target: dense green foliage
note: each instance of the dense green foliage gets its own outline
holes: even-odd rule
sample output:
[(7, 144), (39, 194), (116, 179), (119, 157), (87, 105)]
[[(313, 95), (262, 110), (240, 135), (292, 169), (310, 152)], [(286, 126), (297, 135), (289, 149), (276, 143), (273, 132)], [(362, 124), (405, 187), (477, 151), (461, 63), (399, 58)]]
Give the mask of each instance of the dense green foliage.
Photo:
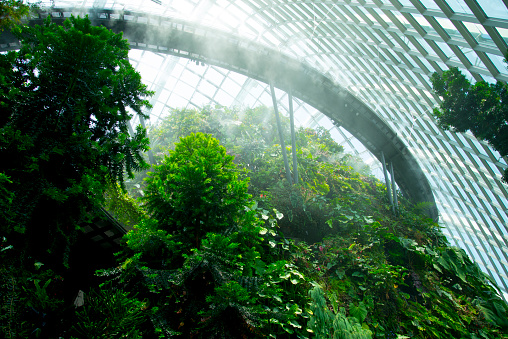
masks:
[[(157, 127), (151, 130), (161, 165), (142, 183), (138, 178), (127, 184), (134, 194), (145, 194), (141, 200), (147, 208), (151, 199), (157, 200), (143, 221), (127, 236), (127, 249), (122, 266), (107, 273), (121, 288), (141, 292), (152, 307), (146, 314), (161, 337), (236, 337), (405, 338), (492, 338), (507, 337), (507, 305), (500, 298), (494, 284), (463, 251), (449, 246), (438, 225), (421, 213), (426, 204), (412, 205), (400, 196), (400, 212), (393, 216), (387, 200), (385, 186), (350, 159), (324, 130), (301, 129), (297, 131), (298, 163), (302, 181), (292, 187), (286, 182), (277, 136), (268, 123), (271, 113), (266, 107), (242, 112), (218, 107), (199, 110), (175, 110)], [(217, 173), (202, 170), (186, 196), (181, 196), (173, 178), (200, 164), (222, 164), (225, 150), (218, 144), (219, 140), (234, 157), (237, 165), (249, 170), (251, 199), (242, 198), (236, 207), (239, 213), (220, 227), (207, 226), (198, 236), (181, 236), (185, 231), (174, 218), (164, 219), (164, 206), (177, 205), (176, 211), (197, 206), (195, 213), (206, 211), (206, 220), (223, 220), (212, 215), (220, 212), (225, 199), (208, 199), (207, 195), (214, 181), (207, 178)], [(179, 158), (178, 153), (192, 141), (192, 157)], [(197, 142), (211, 139), (199, 131), (214, 133), (218, 141)], [(247, 181), (240, 176), (230, 179), (244, 187)], [(177, 142), (181, 129), (193, 133)], [(361, 169), (361, 174), (352, 168), (351, 163)], [(209, 150), (219, 148), (214, 157)], [(154, 219), (160, 208), (163, 214)], [(289, 137), (285, 120), (285, 136)], [(198, 208), (205, 202), (207, 209)], [(165, 151), (170, 153), (160, 160)]]
[(146, 307), (145, 303), (134, 298), (122, 291), (109, 288), (109, 285), (87, 294), (83, 306), (77, 313), (77, 319), (71, 331), (75, 337), (91, 339), (106, 338), (128, 338), (133, 339), (142, 338), (139, 328), (143, 325), (144, 319), (143, 309)]
[[(155, 166), (147, 179), (147, 185), (142, 200), (151, 218), (146, 218), (127, 235), (128, 256), (122, 265), (120, 273), (116, 269), (107, 273), (117, 275), (121, 285), (134, 286), (136, 291), (142, 291), (153, 307), (150, 316), (156, 331), (166, 335), (197, 336), (205, 338), (225, 337), (231, 338), (293, 332), (295, 328), (303, 327), (295, 319), (302, 310), (294, 300), (298, 297), (297, 288), (287, 288), (300, 283), (303, 276), (291, 263), (270, 253), (269, 249), (275, 246), (275, 220), (270, 217), (267, 211), (260, 210), (250, 201), (247, 192), (248, 178), (239, 170), (218, 140), (201, 133), (192, 134), (180, 140), (159, 166)], [(268, 237), (274, 246), (266, 246)]]
[[(442, 74), (434, 73), (431, 78), (434, 92), (443, 99), (439, 109), (435, 108), (433, 112), (440, 127), (457, 132), (471, 131), (476, 138), (486, 141), (503, 156), (508, 155), (508, 85), (500, 80), (494, 84), (490, 84), (484, 81), (479, 81), (473, 84), (456, 68), (451, 68)], [(504, 170), (503, 181), (508, 183), (508, 170)]]
[(144, 199), (146, 209), (151, 216), (157, 220), (162, 228), (171, 233), (179, 233), (187, 239), (195, 239), (195, 246), (199, 248), (199, 241), (208, 232), (219, 232), (236, 223), (241, 216), (248, 197), (247, 192), (248, 181), (241, 181), (232, 156), (226, 154), (226, 150), (217, 140), (201, 133), (193, 134), (182, 138), (173, 151), (163, 159), (161, 165), (155, 167), (148, 179)]
[[(368, 174), (368, 168), (342, 150), (325, 129), (300, 129), (296, 132), (299, 180), (294, 186), (287, 183), (273, 112), (265, 107), (243, 110), (209, 107), (198, 110), (175, 110), (150, 131), (151, 145), (159, 164), (149, 170), (141, 154), (149, 145), (141, 127), (133, 137), (127, 133), (128, 107), (140, 114), (148, 93), (127, 61), (127, 42), (105, 29), (90, 26), (89, 20), (73, 18), (60, 28), (48, 22), (41, 28), (20, 28), (18, 33), (24, 42), (21, 51), (0, 55), (0, 156), (5, 160), (0, 166), (0, 333), (7, 338), (258, 338), (262, 337), (299, 338), (508, 338), (508, 308), (491, 280), (460, 249), (449, 246), (438, 225), (421, 213), (425, 204), (415, 206), (399, 195), (400, 213), (393, 215), (386, 197), (386, 186)], [(129, 230), (116, 267), (96, 272), (97, 286), (84, 292), (84, 305), (73, 304), (78, 289), (69, 282), (65, 264), (72, 271), (71, 250), (83, 222), (98, 215), (99, 208), (104, 208)], [(283, 118), (283, 135), (289, 145), (289, 122)], [(137, 199), (127, 196), (124, 186)]]
[[(133, 136), (128, 134), (129, 108), (141, 115), (141, 108), (149, 103), (143, 98), (149, 94), (139, 76), (128, 62), (128, 42), (104, 27), (93, 27), (87, 18), (71, 18), (61, 27), (48, 20), (43, 25), (32, 27), (19, 26), (12, 29), (21, 42), (20, 50), (0, 55), (0, 174), (0, 231), (1, 247), (0, 303), (2, 310), (0, 325), (7, 338), (57, 335), (45, 319), (54, 312), (62, 314), (65, 309), (54, 307), (63, 301), (65, 292), (71, 287), (53, 291), (55, 278), (68, 272), (71, 248), (80, 235), (79, 226), (98, 215), (106, 187), (123, 183), (125, 172), (129, 175), (147, 166), (141, 154), (149, 148), (145, 130), (139, 127)], [(29, 302), (35, 295), (39, 301)], [(50, 289), (54, 295), (48, 296)]]
[(23, 17), (25, 17), (29, 12), (30, 6), (22, 0), (2, 0), (0, 3), (0, 30), (12, 27), (12, 25), (19, 23)]
[[(63, 27), (53, 24), (48, 20), (42, 27), (21, 27), (16, 32), (22, 42), (21, 50), (0, 56), (0, 70), (2, 75), (0, 85), (0, 155), (3, 159), (0, 172), (11, 181), (3, 187), (13, 194), (6, 219), (2, 220), (2, 231), (8, 234), (15, 230), (22, 233), (28, 228), (42, 228), (31, 223), (36, 214), (39, 222), (53, 224), (52, 237), (61, 232), (58, 224), (75, 224), (83, 215), (83, 209), (91, 207), (102, 194), (104, 185), (109, 181), (123, 183), (124, 171), (132, 175), (132, 170), (138, 170), (147, 165), (139, 153), (147, 149), (148, 143), (144, 130), (139, 128), (133, 137), (128, 135), (129, 107), (141, 114), (141, 107), (148, 104), (142, 97), (148, 94), (127, 58), (128, 44), (122, 37), (103, 28), (91, 26), (88, 19), (70, 18)], [(61, 217), (57, 214), (43, 217), (40, 210), (50, 208), (62, 210)]]

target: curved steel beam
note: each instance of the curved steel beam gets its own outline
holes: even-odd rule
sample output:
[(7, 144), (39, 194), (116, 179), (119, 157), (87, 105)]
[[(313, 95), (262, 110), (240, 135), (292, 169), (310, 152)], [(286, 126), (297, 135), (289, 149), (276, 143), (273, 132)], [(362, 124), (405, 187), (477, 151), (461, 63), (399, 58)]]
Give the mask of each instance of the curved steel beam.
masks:
[[(235, 35), (182, 20), (136, 12), (72, 8), (68, 9), (51, 9), (50, 13), (39, 11), (39, 17), (30, 20), (29, 25), (40, 24), (50, 14), (56, 23), (60, 23), (70, 15), (88, 15), (94, 25), (102, 25), (116, 32), (123, 32), (124, 37), (129, 40), (131, 47), (188, 58), (219, 66), (275, 86), (296, 96), (329, 117), (337, 125), (341, 125), (353, 135), (373, 154), (381, 161), (381, 151), (387, 160), (393, 163), (396, 180), (404, 195), (414, 203), (429, 202), (433, 205), (428, 209), (428, 215), (437, 221), (438, 213), (433, 194), (429, 183), (418, 163), (398, 135), (373, 111), (365, 104), (339, 85), (308, 65), (271, 48)], [(19, 44), (7, 31), (0, 36), (0, 50), (19, 49)]]

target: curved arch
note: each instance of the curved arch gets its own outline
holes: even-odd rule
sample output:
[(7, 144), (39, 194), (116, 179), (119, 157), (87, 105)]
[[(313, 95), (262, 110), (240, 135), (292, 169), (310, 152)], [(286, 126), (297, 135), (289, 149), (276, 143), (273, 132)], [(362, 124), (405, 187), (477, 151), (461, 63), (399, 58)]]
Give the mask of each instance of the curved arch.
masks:
[[(165, 17), (127, 11), (119, 12), (108, 10), (91, 10), (84, 12), (82, 8), (77, 10), (72, 9), (51, 9), (51, 14), (54, 22), (60, 23), (71, 14), (78, 15), (88, 15), (94, 25), (102, 25), (116, 32), (122, 32), (133, 48), (143, 49), (198, 60), (234, 71), (266, 83), (271, 83), (276, 87), (286, 91), (292, 90), (293, 96), (298, 97), (327, 116), (337, 125), (341, 125), (359, 140), (373, 154), (380, 160), (382, 151), (386, 159), (393, 163), (396, 180), (404, 195), (414, 202), (432, 202), (432, 208), (427, 212), (434, 220), (438, 220), (438, 212), (430, 185), (420, 166), (398, 135), (370, 108), (339, 85), (306, 64), (268, 47), (237, 36), (181, 20)], [(0, 50), (20, 48), (13, 36), (5, 32), (0, 37)], [(39, 18), (30, 19), (29, 24), (39, 24), (50, 14), (39, 11)]]

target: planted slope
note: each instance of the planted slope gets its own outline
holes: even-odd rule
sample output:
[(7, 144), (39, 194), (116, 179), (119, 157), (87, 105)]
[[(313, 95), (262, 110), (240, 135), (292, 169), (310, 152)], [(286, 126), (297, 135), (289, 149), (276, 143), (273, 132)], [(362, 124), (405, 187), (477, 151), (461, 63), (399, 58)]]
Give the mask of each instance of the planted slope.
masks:
[[(147, 285), (173, 292), (164, 312), (157, 315), (159, 329), (165, 328), (169, 333), (202, 337), (217, 337), (230, 330), (232, 336), (261, 337), (270, 335), (304, 337), (350, 337), (483, 338), (507, 337), (507, 305), (500, 299), (494, 283), (467, 257), (464, 251), (449, 246), (438, 225), (421, 214), (426, 204), (414, 206), (399, 196), (400, 206), (395, 216), (387, 202), (385, 185), (369, 175), (364, 165), (342, 152), (342, 148), (333, 141), (327, 131), (304, 129), (297, 130), (299, 184), (290, 187), (286, 181), (280, 148), (270, 111), (265, 108), (243, 111), (207, 107), (202, 110), (173, 111), (166, 122), (150, 132), (157, 138), (156, 153), (182, 146), (173, 144), (181, 130), (213, 132), (239, 165), (249, 170), (251, 199), (242, 203), (247, 206), (239, 210), (241, 218), (220, 229), (210, 224), (209, 233), (200, 237), (201, 242), (187, 241), (188, 246), (180, 245), (182, 230), (169, 234), (154, 217), (129, 235), (129, 247), (137, 253), (125, 268), (134, 268), (144, 276), (167, 277)], [(165, 253), (163, 263), (154, 264), (155, 253)], [(150, 263), (155, 271), (139, 271), (143, 263)], [(242, 324), (236, 333), (231, 324)], [(175, 249), (185, 249), (181, 253), (174, 257)], [(222, 317), (230, 322), (216, 322)], [(286, 123), (284, 134), (289, 136)], [(210, 207), (206, 213), (214, 213)]]

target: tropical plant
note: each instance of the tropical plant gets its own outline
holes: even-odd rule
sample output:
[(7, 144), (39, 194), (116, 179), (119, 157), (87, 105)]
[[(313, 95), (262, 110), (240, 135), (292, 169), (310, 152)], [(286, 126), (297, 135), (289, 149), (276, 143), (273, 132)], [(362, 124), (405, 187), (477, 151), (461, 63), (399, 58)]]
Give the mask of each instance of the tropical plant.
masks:
[(170, 155), (165, 157), (161, 164), (154, 167), (154, 171), (149, 174), (143, 200), (148, 213), (157, 220), (161, 228), (173, 234), (177, 234), (184, 239), (184, 243), (192, 241), (194, 247), (199, 247), (202, 237), (209, 232), (221, 232), (233, 225), (237, 224), (249, 197), (247, 193), (248, 181), (242, 173), (233, 162), (233, 157), (226, 154), (226, 149), (220, 145), (218, 140), (202, 133), (192, 133), (188, 136), (181, 138), (174, 151), (170, 151)]
[(72, 338), (94, 339), (103, 338), (143, 338), (143, 324), (146, 320), (144, 311), (147, 307), (146, 303), (138, 300), (136, 298), (121, 290), (107, 285), (103, 285), (98, 289), (89, 291), (85, 296), (84, 304), (77, 311), (77, 320), (71, 330), (72, 334)]
[[(0, 307), (8, 312), (0, 317), (0, 328), (7, 329), (8, 337), (59, 337), (62, 333), (67, 304), (61, 307), (61, 299), (69, 300), (67, 293), (72, 288), (57, 278), (66, 275), (73, 244), (80, 234), (79, 228), (81, 224), (97, 216), (104, 199), (104, 193), (108, 185), (123, 184), (124, 176), (147, 166), (141, 155), (148, 147), (145, 129), (138, 127), (135, 134), (130, 137), (128, 126), (131, 115), (128, 110), (142, 114), (142, 107), (149, 104), (144, 98), (150, 94), (128, 60), (128, 41), (104, 27), (93, 27), (89, 19), (71, 17), (60, 27), (48, 18), (43, 25), (34, 27), (20, 26), (11, 29), (21, 42), (21, 50), (0, 54), (0, 181), (0, 239), (5, 239), (0, 266), (1, 278)], [(0, 9), (13, 4), (22, 4), (17, 1), (2, 1)], [(39, 265), (45, 264), (41, 269), (34, 268), (34, 262)]]
[[(304, 277), (295, 266), (272, 253), (275, 246), (276, 223), (267, 210), (259, 209), (247, 193), (248, 180), (232, 161), (233, 157), (228, 155), (217, 139), (201, 133), (192, 133), (187, 137), (183, 137), (148, 177), (145, 193), (142, 199), (150, 217), (142, 220), (125, 238), (131, 254), (121, 266), (120, 278), (125, 284), (145, 291), (154, 307), (151, 317), (156, 332), (170, 336), (176, 335), (213, 338), (218, 337), (255, 337), (270, 334), (292, 333), (303, 328), (297, 319), (302, 310), (299, 304), (297, 285), (304, 286)], [(277, 218), (282, 218), (282, 214), (274, 212)]]
[(314, 334), (317, 339), (323, 338), (344, 339), (365, 339), (372, 338), (372, 332), (360, 325), (366, 316), (362, 313), (367, 313), (364, 307), (361, 311), (357, 311), (356, 314), (363, 314), (359, 316), (346, 317), (343, 307), (338, 312), (336, 305), (332, 312), (327, 304), (322, 290), (319, 285), (315, 285), (313, 289), (308, 292), (313, 302), (310, 308), (311, 315), (308, 325), (308, 331)]
[[(199, 247), (183, 253), (180, 239), (166, 230), (159, 229), (155, 221), (141, 223), (142, 233), (131, 232), (129, 246), (138, 249), (141, 260), (166, 269), (146, 272), (156, 277), (154, 286), (170, 280), (173, 293), (169, 298), (171, 306), (160, 313), (158, 319), (167, 319), (172, 310), (178, 315), (171, 324), (166, 322), (167, 333), (212, 337), (224, 332), (234, 336), (293, 335), (306, 338), (305, 326), (324, 337), (444, 338), (457, 337), (506, 337), (507, 328), (504, 320), (507, 308), (493, 282), (461, 251), (450, 247), (438, 224), (421, 213), (426, 204), (413, 205), (399, 195), (400, 211), (396, 216), (392, 214), (386, 196), (386, 187), (361, 167), (353, 168), (351, 161), (324, 131), (297, 130), (298, 169), (302, 181), (294, 186), (286, 182), (278, 140), (258, 126), (269, 118), (254, 109), (255, 120), (240, 112), (235, 112), (235, 125), (215, 123), (217, 135), (228, 136), (220, 141), (227, 146), (238, 165), (250, 170), (250, 191), (255, 197), (255, 202), (244, 211), (256, 211), (259, 220), (266, 220), (265, 225), (244, 221), (241, 228), (223, 228), (207, 235)], [(262, 146), (254, 151), (246, 146), (249, 135)], [(322, 286), (307, 295), (312, 280)], [(224, 319), (241, 325), (238, 333)], [(221, 121), (216, 107), (213, 117), (214, 121)], [(197, 309), (202, 310), (198, 323), (194, 314)], [(208, 126), (206, 120), (198, 119), (200, 126)], [(264, 241), (248, 242), (260, 236)], [(147, 253), (165, 253), (159, 257)], [(151, 252), (155, 245), (161, 252)], [(190, 119), (186, 128), (193, 129)], [(189, 114), (201, 114), (198, 109)]]
[[(107, 181), (123, 183), (125, 170), (131, 176), (133, 171), (147, 166), (140, 153), (148, 148), (148, 140), (143, 129), (139, 127), (135, 135), (129, 137), (128, 122), (131, 116), (127, 111), (128, 107), (142, 115), (141, 108), (149, 104), (142, 98), (149, 93), (128, 61), (128, 43), (118, 35), (102, 27), (94, 27), (87, 18), (82, 19), (71, 17), (61, 26), (51, 23), (49, 17), (42, 27), (19, 27), (15, 31), (22, 44), (19, 51), (0, 55), (0, 71), (2, 75), (0, 86), (1, 113), (0, 118), (0, 154), (4, 160), (0, 166), (0, 171), (11, 180), (5, 187), (13, 194), (9, 212), (9, 220), (2, 220), (2, 232), (9, 234), (15, 230), (21, 233), (26, 233), (19, 247), (27, 251), (62, 251), (56, 241), (70, 242), (69, 236), (85, 215), (84, 208), (89, 214), (101, 199)], [(64, 224), (70, 231), (63, 230)], [(51, 209), (56, 213), (46, 213)]]
[[(456, 68), (452, 68), (440, 74), (435, 72), (431, 78), (434, 92), (443, 99), (439, 108), (433, 109), (433, 114), (437, 120), (439, 126), (446, 130), (450, 129), (454, 132), (462, 132), (471, 131), (476, 138), (487, 141), (503, 156), (508, 155), (508, 109), (506, 103), (508, 99), (508, 86), (504, 81), (499, 81), (494, 84), (490, 84), (485, 81), (479, 81), (473, 84)], [(508, 183), (508, 170), (504, 170), (503, 181)]]

